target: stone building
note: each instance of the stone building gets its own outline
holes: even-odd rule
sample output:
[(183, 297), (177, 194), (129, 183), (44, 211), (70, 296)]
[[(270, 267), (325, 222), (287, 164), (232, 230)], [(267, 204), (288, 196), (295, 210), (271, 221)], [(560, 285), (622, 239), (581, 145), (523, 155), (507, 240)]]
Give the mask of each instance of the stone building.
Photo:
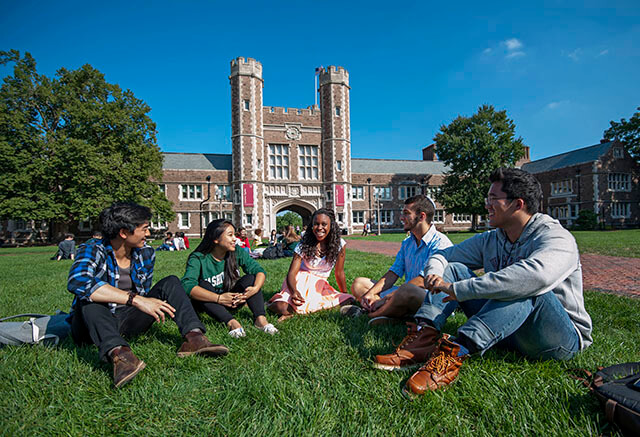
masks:
[(560, 220), (565, 227), (571, 227), (577, 218), (580, 210), (591, 210), (597, 215), (599, 223), (612, 228), (637, 227), (640, 223), (640, 188), (638, 182), (640, 167), (619, 142), (603, 140), (598, 144), (523, 164), (522, 168), (534, 174), (542, 184), (544, 196), (542, 211)]

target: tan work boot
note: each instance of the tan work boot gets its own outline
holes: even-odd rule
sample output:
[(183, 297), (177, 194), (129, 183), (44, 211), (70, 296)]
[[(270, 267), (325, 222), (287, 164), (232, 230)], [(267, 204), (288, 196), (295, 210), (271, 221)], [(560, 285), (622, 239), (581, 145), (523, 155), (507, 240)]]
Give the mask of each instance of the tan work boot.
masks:
[(402, 341), (394, 353), (385, 355), (377, 355), (374, 360), (374, 367), (383, 370), (400, 370), (418, 365), (426, 361), (434, 350), (440, 334), (435, 328), (428, 326), (423, 326), (419, 331), (415, 323), (407, 323), (408, 331), (407, 335)]
[(422, 394), (426, 391), (439, 389), (447, 386), (456, 380), (463, 361), (467, 359), (469, 355), (458, 356), (460, 346), (449, 340), (449, 335), (445, 333), (438, 343), (437, 348), (429, 360), (415, 373), (410, 377), (406, 384), (405, 391), (409, 394)]
[(110, 356), (110, 358), (113, 364), (113, 379), (115, 388), (120, 388), (134, 378), (146, 365), (143, 361), (138, 359), (132, 352), (129, 346), (121, 346), (121, 347), (114, 349)]
[(184, 357), (196, 354), (201, 354), (209, 356), (222, 356), (228, 354), (229, 350), (226, 346), (212, 344), (204, 335), (204, 334), (198, 331), (190, 331), (185, 336), (185, 341), (178, 350), (177, 355), (179, 357)]

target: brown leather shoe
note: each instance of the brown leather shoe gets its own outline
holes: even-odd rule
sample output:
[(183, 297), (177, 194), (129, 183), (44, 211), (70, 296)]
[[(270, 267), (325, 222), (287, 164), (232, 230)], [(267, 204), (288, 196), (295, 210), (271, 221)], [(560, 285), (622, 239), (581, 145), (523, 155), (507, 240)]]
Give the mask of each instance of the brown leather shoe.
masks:
[(406, 384), (405, 391), (410, 394), (422, 394), (426, 391), (439, 389), (447, 386), (456, 380), (459, 372), (460, 367), (468, 355), (458, 357), (460, 346), (449, 340), (449, 335), (445, 333), (438, 343), (437, 348), (429, 360), (415, 373), (410, 377)]
[(138, 359), (132, 352), (129, 346), (122, 346), (111, 353), (110, 358), (113, 364), (113, 379), (115, 388), (120, 388), (134, 378), (146, 365), (143, 361)]
[(214, 345), (200, 332), (192, 331), (185, 335), (185, 341), (181, 346), (177, 353), (177, 357), (184, 357), (196, 354), (202, 354), (208, 356), (222, 356), (228, 354), (228, 348), (222, 345)]
[(440, 334), (435, 328), (428, 326), (424, 326), (418, 332), (416, 323), (407, 323), (408, 330), (408, 334), (402, 341), (394, 353), (385, 355), (377, 355), (374, 360), (374, 367), (383, 370), (398, 370), (415, 366), (426, 361), (434, 350)]

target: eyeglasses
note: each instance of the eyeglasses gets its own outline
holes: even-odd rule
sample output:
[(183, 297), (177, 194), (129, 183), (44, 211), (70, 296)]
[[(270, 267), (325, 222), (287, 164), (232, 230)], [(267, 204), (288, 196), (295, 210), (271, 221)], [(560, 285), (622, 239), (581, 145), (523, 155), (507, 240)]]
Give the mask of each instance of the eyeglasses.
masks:
[(500, 200), (506, 199), (510, 200), (514, 200), (515, 199), (507, 196), (503, 197), (500, 197), (484, 198), (485, 205), (490, 205), (495, 203), (495, 201)]

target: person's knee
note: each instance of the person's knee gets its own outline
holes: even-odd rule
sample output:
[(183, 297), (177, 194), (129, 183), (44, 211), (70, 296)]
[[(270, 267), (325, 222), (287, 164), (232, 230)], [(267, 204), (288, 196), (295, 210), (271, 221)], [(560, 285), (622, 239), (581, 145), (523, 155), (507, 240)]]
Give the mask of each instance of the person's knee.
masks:
[(408, 305), (414, 305), (420, 306), (423, 302), (425, 298), (426, 294), (425, 290), (413, 284), (405, 283), (396, 290), (393, 295), (394, 296), (394, 300), (397, 304)]
[(443, 279), (447, 282), (454, 283), (462, 280), (471, 278), (476, 276), (474, 272), (469, 269), (468, 267), (461, 263), (453, 262), (455, 263), (449, 263), (445, 269), (443, 275)]
[(353, 282), (351, 287), (351, 291), (354, 296), (359, 299), (365, 294), (368, 289), (367, 284), (371, 281), (367, 278), (361, 277), (356, 277)]

